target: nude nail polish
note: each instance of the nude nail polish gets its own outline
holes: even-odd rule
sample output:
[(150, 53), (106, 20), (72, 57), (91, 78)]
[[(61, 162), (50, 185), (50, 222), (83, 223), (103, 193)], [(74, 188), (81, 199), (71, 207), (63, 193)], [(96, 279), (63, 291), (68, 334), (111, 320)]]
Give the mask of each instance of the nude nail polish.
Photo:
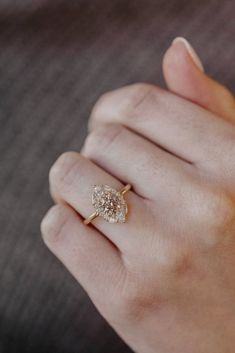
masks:
[(204, 68), (201, 61), (199, 57), (189, 42), (183, 37), (177, 37), (173, 40), (172, 45), (177, 44), (181, 44), (187, 51), (191, 57), (195, 65), (203, 72), (204, 72)]

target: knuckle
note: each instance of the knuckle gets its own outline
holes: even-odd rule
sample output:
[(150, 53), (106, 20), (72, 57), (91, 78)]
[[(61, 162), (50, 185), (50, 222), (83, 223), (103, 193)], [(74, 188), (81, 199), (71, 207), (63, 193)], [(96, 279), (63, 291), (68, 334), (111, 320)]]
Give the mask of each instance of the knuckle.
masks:
[[(206, 161), (208, 165), (211, 169), (216, 170), (217, 175), (219, 173), (223, 178), (227, 179), (234, 178), (235, 172), (235, 165), (234, 161), (235, 151), (235, 129), (229, 125), (228, 125), (226, 129), (220, 133), (218, 143), (216, 148), (213, 147), (213, 151), (210, 155), (210, 158)], [(213, 159), (211, 157), (213, 154)]]
[(141, 279), (137, 280), (137, 278), (133, 279), (133, 275), (134, 274), (130, 273), (127, 279), (126, 284), (122, 289), (119, 294), (119, 298), (115, 304), (115, 311), (120, 319), (125, 318), (125, 320), (130, 322), (139, 320), (143, 316), (149, 311), (153, 309), (153, 306), (158, 306), (158, 299), (155, 291), (146, 284), (144, 287)]
[(220, 85), (221, 90), (220, 91), (221, 102), (222, 101), (226, 102), (227, 107), (233, 110), (235, 106), (235, 98), (233, 94), (226, 86), (222, 85)]
[[(112, 92), (108, 92), (102, 95), (95, 104), (92, 110), (89, 122), (89, 126), (93, 127), (102, 122), (103, 121), (108, 121), (107, 119), (111, 116), (115, 121), (120, 117), (124, 119), (143, 117), (146, 111), (150, 104), (152, 105), (156, 103), (161, 95), (162, 89), (156, 86), (150, 84), (144, 83), (137, 83), (122, 88), (118, 90)], [(117, 106), (115, 112), (114, 111), (113, 106)]]
[(127, 94), (126, 99), (123, 103), (123, 109), (122, 109), (124, 114), (127, 118), (138, 117), (138, 115), (146, 111), (146, 107), (148, 106), (150, 102), (155, 101), (157, 96), (158, 90), (158, 88), (153, 85), (149, 84), (142, 83), (138, 83), (133, 85), (129, 87), (129, 94)]
[(235, 163), (234, 159), (235, 153), (235, 129), (232, 129), (227, 135), (224, 139), (224, 145), (226, 146), (226, 150), (221, 152), (224, 152), (220, 160), (224, 161), (225, 166), (224, 171), (226, 173), (225, 177), (230, 176), (234, 177), (235, 173)]
[(74, 152), (65, 152), (58, 158), (51, 168), (49, 174), (49, 181), (51, 185), (58, 186), (66, 184), (70, 184), (74, 177), (75, 171), (75, 166), (77, 166), (78, 160), (78, 154)]
[(229, 224), (233, 221), (234, 221), (235, 215), (235, 208), (234, 201), (230, 195), (226, 192), (221, 191), (223, 192), (218, 192), (214, 194), (211, 198), (211, 208), (210, 206), (211, 212), (211, 221), (216, 225), (214, 226), (220, 230), (220, 229), (225, 230)]
[(146, 309), (147, 304), (146, 302), (146, 298), (145, 298), (138, 292), (133, 292), (133, 290), (127, 292), (122, 294), (121, 298), (120, 298), (117, 306), (117, 310), (119, 314), (120, 318), (125, 317), (125, 320), (132, 321), (140, 318), (140, 317)]
[(175, 276), (183, 276), (187, 274), (190, 270), (192, 266), (193, 256), (193, 251), (192, 246), (188, 243), (183, 243), (182, 238), (179, 244), (176, 240), (169, 249), (169, 245), (163, 246), (161, 248), (161, 252), (158, 257), (158, 264), (159, 270), (164, 274), (169, 274)]
[(95, 103), (92, 109), (90, 118), (90, 122), (91, 122), (97, 118), (95, 117), (97, 117), (103, 114), (104, 109), (105, 110), (106, 103), (108, 100), (109, 95), (110, 97), (110, 92), (106, 92), (101, 95)]
[(65, 233), (65, 229), (67, 222), (68, 219), (67, 214), (63, 206), (61, 205), (56, 205), (52, 207), (44, 218), (41, 223), (41, 231), (43, 236), (43, 240), (48, 244), (52, 244), (56, 243), (62, 239)]
[(117, 124), (103, 124), (98, 126), (88, 135), (88, 136), (85, 142), (84, 149), (84, 153), (88, 156), (92, 157), (97, 151), (110, 149), (114, 142), (118, 140), (124, 129), (121, 125)]
[(234, 200), (231, 195), (227, 192), (223, 190), (219, 190), (214, 188), (204, 193), (204, 196), (200, 204), (200, 210), (199, 215), (201, 224), (204, 224), (205, 228), (207, 231), (205, 235), (205, 240), (207, 244), (213, 246), (218, 244), (222, 242), (226, 237), (228, 231), (235, 222), (235, 205)]

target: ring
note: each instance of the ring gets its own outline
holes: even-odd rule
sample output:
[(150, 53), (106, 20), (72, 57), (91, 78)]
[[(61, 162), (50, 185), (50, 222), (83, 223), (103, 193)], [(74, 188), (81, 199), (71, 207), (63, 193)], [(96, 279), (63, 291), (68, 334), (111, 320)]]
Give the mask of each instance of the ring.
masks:
[(128, 208), (124, 196), (131, 188), (131, 184), (128, 184), (119, 191), (117, 191), (113, 188), (107, 185), (97, 185), (93, 186), (92, 200), (92, 204), (95, 210), (89, 217), (84, 220), (84, 224), (88, 225), (93, 220), (100, 215), (105, 220), (110, 223), (124, 223), (126, 220), (126, 216), (128, 212)]

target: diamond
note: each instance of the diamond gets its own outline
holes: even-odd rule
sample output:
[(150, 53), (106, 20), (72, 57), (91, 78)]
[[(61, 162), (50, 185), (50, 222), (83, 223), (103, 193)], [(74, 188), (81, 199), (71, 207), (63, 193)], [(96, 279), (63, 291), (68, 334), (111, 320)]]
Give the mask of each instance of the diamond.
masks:
[(128, 211), (127, 205), (122, 194), (114, 189), (107, 185), (98, 185), (100, 186), (95, 185), (92, 196), (92, 203), (98, 215), (103, 217), (107, 221), (110, 223), (118, 223), (116, 222), (124, 223), (126, 219), (126, 215)]

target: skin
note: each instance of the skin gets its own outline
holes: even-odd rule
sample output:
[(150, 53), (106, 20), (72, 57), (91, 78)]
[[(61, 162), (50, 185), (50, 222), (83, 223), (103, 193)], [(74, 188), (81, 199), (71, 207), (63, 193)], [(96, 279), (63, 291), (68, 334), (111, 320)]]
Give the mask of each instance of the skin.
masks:
[[(58, 158), (50, 172), (50, 189), (56, 205), (49, 210), (42, 223), (43, 238), (47, 246), (64, 264), (85, 289), (102, 315), (133, 350), (139, 353), (233, 353), (235, 345), (235, 145), (235, 104), (233, 95), (224, 87), (207, 76), (194, 62), (183, 44), (178, 42), (169, 48), (163, 59), (163, 70), (168, 90), (146, 84), (135, 84), (103, 95), (94, 107), (89, 124), (89, 133), (81, 154), (69, 151)], [(127, 223), (121, 224), (110, 224), (98, 217), (91, 226), (85, 226), (82, 220), (94, 211), (91, 202), (91, 186), (95, 184), (107, 184), (117, 189), (129, 182), (134, 188), (125, 196), (129, 207)]]

